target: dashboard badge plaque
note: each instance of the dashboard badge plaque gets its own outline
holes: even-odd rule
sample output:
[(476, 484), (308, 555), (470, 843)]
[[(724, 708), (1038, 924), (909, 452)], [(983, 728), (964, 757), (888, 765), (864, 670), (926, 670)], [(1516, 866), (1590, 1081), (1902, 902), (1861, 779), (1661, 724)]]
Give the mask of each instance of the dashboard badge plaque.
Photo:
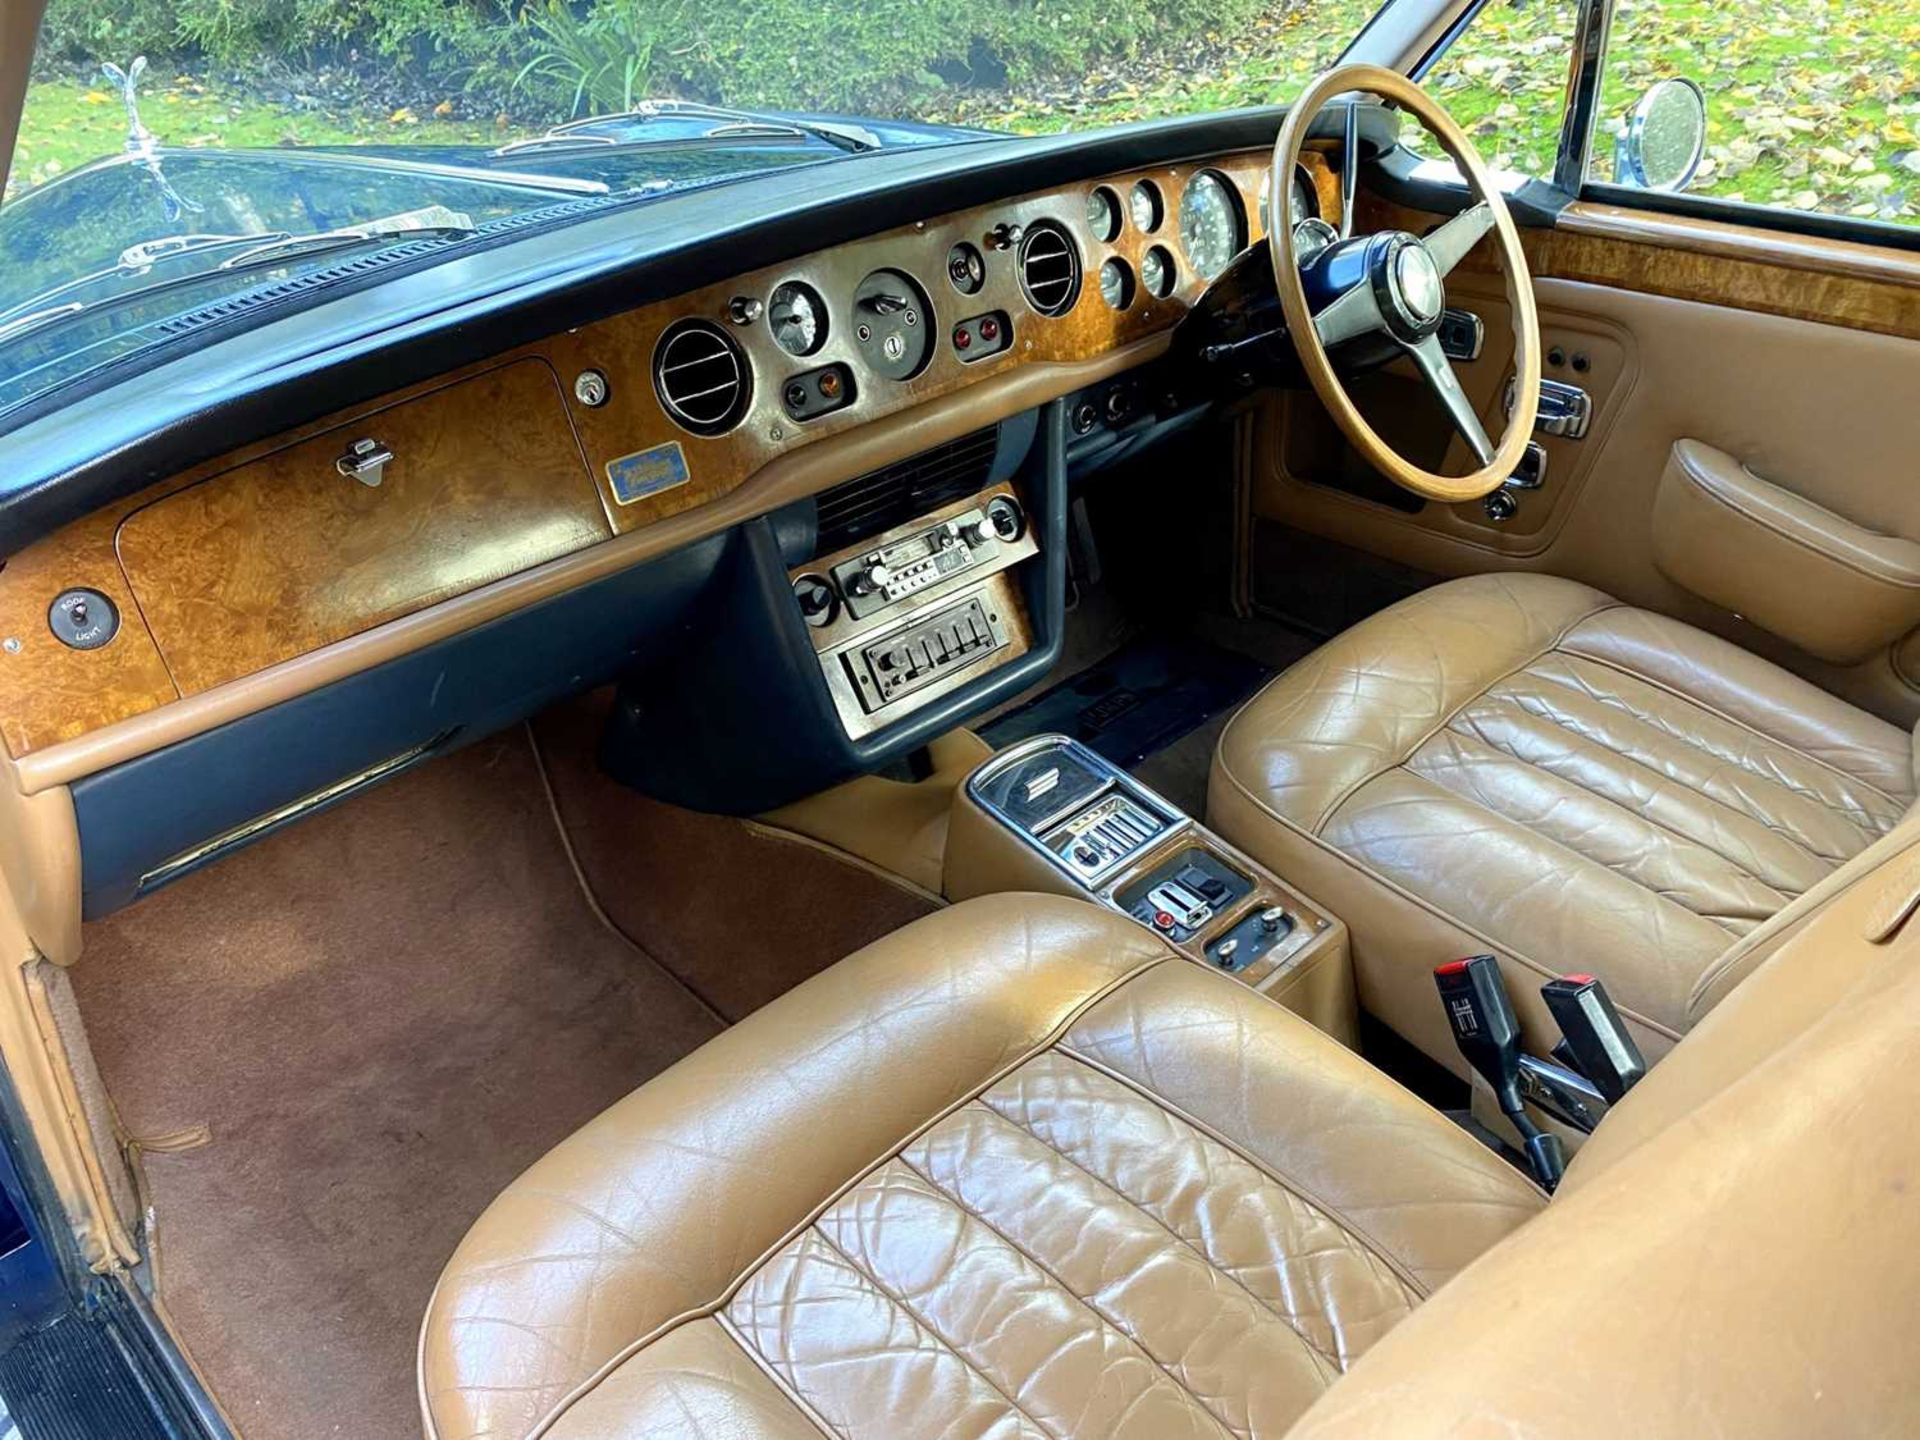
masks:
[(671, 441), (663, 444), (610, 461), (607, 466), (608, 478), (618, 504), (625, 505), (686, 483), (691, 477), (680, 442)]

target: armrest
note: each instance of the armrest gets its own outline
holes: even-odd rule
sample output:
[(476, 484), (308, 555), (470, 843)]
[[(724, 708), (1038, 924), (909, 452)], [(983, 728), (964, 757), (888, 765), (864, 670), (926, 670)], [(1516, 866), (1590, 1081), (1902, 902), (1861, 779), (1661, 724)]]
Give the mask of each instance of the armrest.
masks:
[(1816, 656), (1839, 663), (1857, 662), (1920, 623), (1920, 542), (1872, 531), (1758, 476), (1730, 454), (1688, 438), (1674, 444), (1653, 507), (1653, 552), (1657, 566), (1673, 582), (1742, 616)]

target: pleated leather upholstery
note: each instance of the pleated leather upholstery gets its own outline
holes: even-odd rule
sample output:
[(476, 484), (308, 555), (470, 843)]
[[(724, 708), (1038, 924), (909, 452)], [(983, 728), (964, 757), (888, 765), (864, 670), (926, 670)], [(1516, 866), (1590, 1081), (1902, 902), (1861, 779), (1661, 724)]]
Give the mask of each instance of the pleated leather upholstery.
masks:
[(1554, 1037), (1533, 993), (1544, 976), (1580, 970), (1598, 974), (1657, 1055), (1702, 1011), (1712, 962), (1892, 829), (1914, 800), (1912, 739), (1905, 733), (1716, 638), (1567, 581), (1527, 575), (1478, 577), (1434, 587), (1364, 622), (1295, 666), (1250, 702), (1222, 736), (1210, 787), (1209, 818), (1221, 832), (1341, 915), (1351, 926), (1363, 1002), (1448, 1064), (1456, 1058), (1432, 996), (1431, 966), (1474, 949), (1498, 952), (1538, 1041)]
[(1353, 1054), (1265, 997), (1176, 956), (1138, 926), (1078, 901), (1020, 895), (964, 903), (896, 934), (768, 1006), (614, 1108), (525, 1174), (477, 1224), (441, 1279), (421, 1339), (422, 1402), (429, 1434), (438, 1437), (705, 1435), (751, 1437), (1278, 1436), (1425, 1296), (1540, 1209), (1543, 1197), (1511, 1168)]

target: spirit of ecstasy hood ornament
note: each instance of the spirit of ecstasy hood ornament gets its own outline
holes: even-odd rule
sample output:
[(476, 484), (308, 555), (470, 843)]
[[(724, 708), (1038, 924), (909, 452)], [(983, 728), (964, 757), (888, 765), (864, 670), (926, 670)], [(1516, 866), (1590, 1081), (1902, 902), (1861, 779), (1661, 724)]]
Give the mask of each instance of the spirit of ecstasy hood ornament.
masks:
[(101, 74), (118, 89), (127, 115), (128, 133), (123, 145), (124, 152), (135, 157), (135, 164), (149, 173), (158, 185), (166, 219), (174, 223), (185, 213), (199, 213), (205, 207), (180, 195), (162, 172), (154, 137), (141, 120), (138, 110), (136, 88), (148, 65), (147, 57), (140, 55), (125, 69), (111, 62), (102, 62)]

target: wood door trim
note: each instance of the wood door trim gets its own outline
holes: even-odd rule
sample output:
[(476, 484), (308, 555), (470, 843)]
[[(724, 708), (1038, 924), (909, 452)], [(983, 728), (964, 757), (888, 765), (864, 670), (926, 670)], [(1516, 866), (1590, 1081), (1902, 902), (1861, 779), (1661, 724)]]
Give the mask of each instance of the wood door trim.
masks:
[(1555, 227), (1561, 231), (1777, 266), (1920, 288), (1920, 254), (1887, 247), (1785, 232), (1593, 202), (1576, 202), (1560, 212)]

